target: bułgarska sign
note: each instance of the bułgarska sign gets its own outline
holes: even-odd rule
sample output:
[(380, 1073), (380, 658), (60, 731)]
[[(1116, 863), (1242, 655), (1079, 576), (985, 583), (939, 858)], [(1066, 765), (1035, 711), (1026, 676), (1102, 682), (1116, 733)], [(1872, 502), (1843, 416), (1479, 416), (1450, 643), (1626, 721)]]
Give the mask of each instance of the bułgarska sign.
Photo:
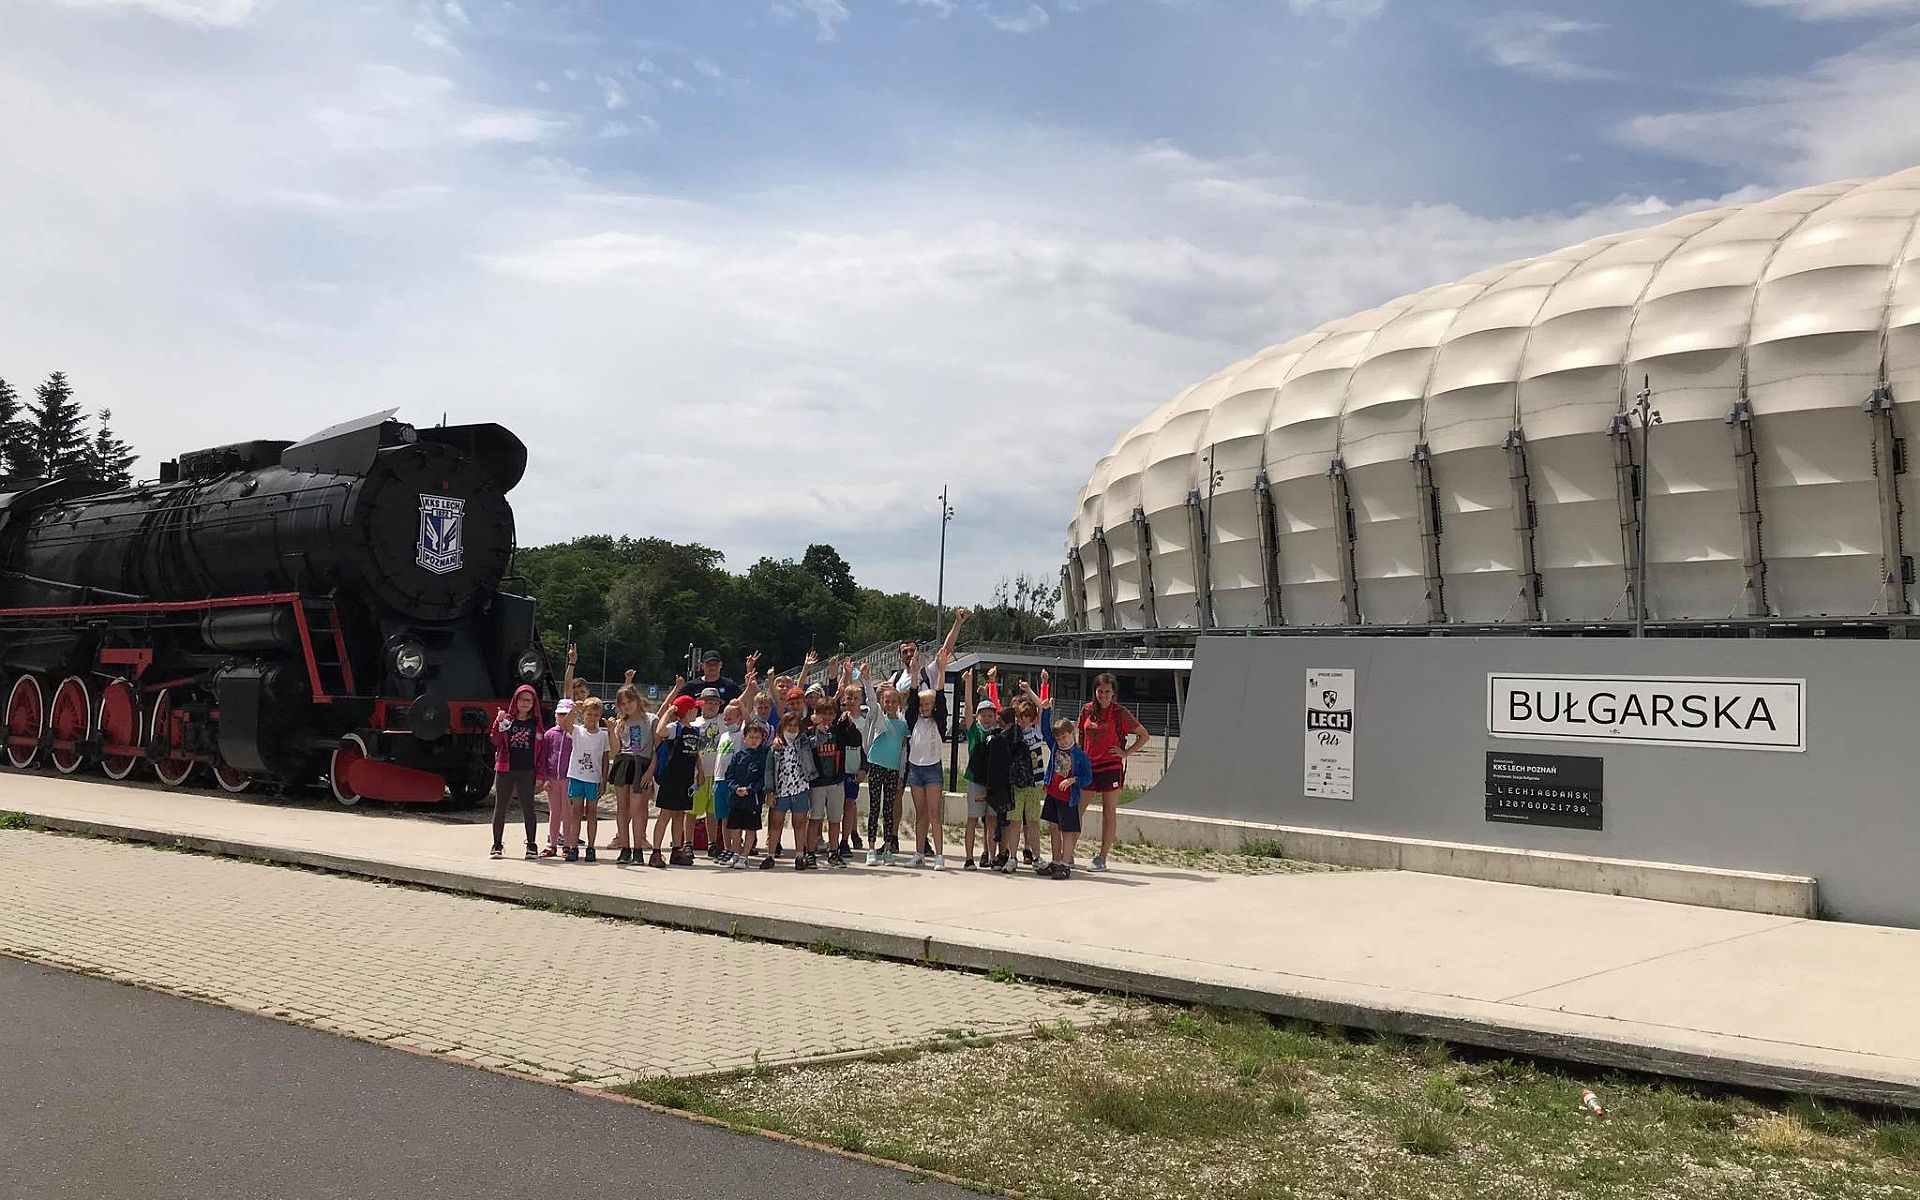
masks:
[(1493, 737), (1800, 752), (1805, 750), (1805, 679), (1778, 679), (1571, 675), (1488, 674), (1487, 730)]

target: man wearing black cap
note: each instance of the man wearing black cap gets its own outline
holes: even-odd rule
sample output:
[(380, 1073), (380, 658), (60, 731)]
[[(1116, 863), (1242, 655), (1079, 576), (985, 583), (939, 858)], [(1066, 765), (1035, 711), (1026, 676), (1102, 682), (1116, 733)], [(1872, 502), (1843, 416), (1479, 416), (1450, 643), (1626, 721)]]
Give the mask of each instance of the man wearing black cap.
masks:
[(740, 694), (740, 685), (722, 674), (723, 658), (718, 650), (707, 650), (700, 661), (701, 677), (689, 686), (688, 694), (698, 696), (706, 689), (717, 689), (722, 707)]

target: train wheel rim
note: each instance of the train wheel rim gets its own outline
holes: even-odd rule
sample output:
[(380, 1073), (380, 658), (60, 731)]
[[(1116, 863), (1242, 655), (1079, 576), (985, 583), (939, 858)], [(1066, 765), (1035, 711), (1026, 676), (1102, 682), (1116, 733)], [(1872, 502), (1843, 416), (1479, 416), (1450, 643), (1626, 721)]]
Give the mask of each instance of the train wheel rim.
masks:
[(341, 744), (333, 751), (328, 773), (329, 785), (335, 800), (344, 807), (358, 804), (363, 797), (347, 783), (345, 777), (350, 764), (368, 758), (367, 748), (362, 738), (356, 734), (349, 734), (342, 738)]
[(254, 781), (251, 776), (223, 762), (216, 762), (213, 767), (213, 775), (216, 782), (223, 791), (233, 794), (243, 793), (250, 789)]
[(31, 675), (22, 675), (13, 684), (8, 697), (5, 728), (7, 760), (15, 769), (26, 769), (32, 765), (37, 756), (44, 723), (44, 694), (37, 678)]
[(48, 712), (47, 723), (53, 744), (49, 746), (50, 757), (56, 769), (64, 774), (74, 774), (85, 764), (87, 756), (83, 743), (92, 736), (94, 707), (89, 691), (84, 681), (77, 676), (69, 676), (60, 683)]
[(125, 680), (114, 680), (104, 689), (100, 700), (97, 723), (103, 748), (101, 763), (103, 771), (110, 779), (121, 780), (127, 778), (142, 759), (139, 753), (111, 754), (104, 752), (107, 746), (138, 747), (143, 745), (143, 715), (131, 686)]
[[(160, 743), (163, 750), (173, 750), (171, 721), (172, 707), (170, 689), (162, 689), (155, 695), (147, 728), (150, 743)], [(190, 758), (172, 755), (153, 758), (153, 767), (156, 777), (166, 786), (179, 787), (187, 781), (195, 764)]]

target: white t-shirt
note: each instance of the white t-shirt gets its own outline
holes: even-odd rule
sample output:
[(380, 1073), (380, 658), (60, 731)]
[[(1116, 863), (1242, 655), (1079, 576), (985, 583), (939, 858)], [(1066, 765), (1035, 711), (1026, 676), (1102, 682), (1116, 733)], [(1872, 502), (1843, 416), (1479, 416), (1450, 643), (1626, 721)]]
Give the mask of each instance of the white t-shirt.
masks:
[(572, 749), (567, 778), (598, 785), (602, 782), (603, 757), (608, 748), (609, 740), (608, 727), (604, 724), (597, 730), (590, 732), (582, 725), (575, 724), (572, 733)]
[(724, 725), (721, 732), (711, 778), (719, 780), (724, 778), (734, 753), (744, 746), (743, 735), (745, 726)]
[(926, 715), (915, 722), (910, 735), (908, 760), (910, 764), (920, 766), (939, 765), (942, 760), (942, 740), (935, 718)]
[(891, 682), (897, 692), (901, 694), (903, 704), (913, 703), (913, 695), (923, 687), (937, 691), (942, 690), (941, 682), (934, 679), (937, 660), (933, 661), (921, 661), (913, 672), (903, 668), (892, 677)]

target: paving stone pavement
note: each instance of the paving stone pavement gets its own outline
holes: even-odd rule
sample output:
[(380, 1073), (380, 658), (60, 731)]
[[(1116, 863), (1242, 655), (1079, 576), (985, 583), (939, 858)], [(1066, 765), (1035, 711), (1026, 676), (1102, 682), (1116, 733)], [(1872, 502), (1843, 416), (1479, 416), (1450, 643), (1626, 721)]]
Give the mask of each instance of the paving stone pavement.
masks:
[(816, 954), (803, 949), (553, 912), (292, 869), (28, 831), (0, 831), (0, 952), (172, 991), (328, 1030), (545, 1077), (615, 1084), (639, 1075), (707, 1073), (760, 1062), (769, 1065), (919, 1043), (958, 1029), (980, 1036), (1018, 1035), (1038, 1023), (1094, 1023), (1118, 1015), (1112, 1003), (1084, 994), (896, 963)]

